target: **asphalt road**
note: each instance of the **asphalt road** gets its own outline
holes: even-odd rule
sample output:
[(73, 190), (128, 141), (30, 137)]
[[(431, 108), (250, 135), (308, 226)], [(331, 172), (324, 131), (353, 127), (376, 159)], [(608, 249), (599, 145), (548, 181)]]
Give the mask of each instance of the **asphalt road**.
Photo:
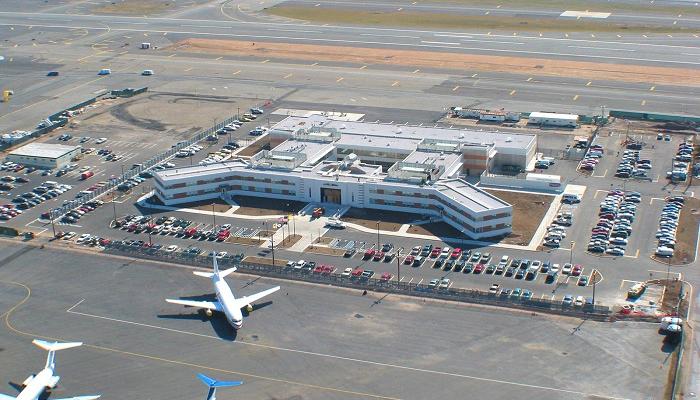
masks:
[[(234, 273), (226, 279), (236, 292), (247, 294), (281, 283), (283, 288), (244, 319), (243, 328), (235, 334), (220, 318), (204, 319), (195, 311), (164, 303), (166, 297), (209, 295), (211, 290), (208, 280), (191, 275), (190, 270), (126, 259), (96, 258), (87, 254), (3, 245), (0, 273), (0, 312), (4, 313), (17, 303), (0, 329), (0, 346), (3, 350), (3, 382), (20, 382), (43, 365), (45, 354), (29, 343), (37, 337), (84, 341), (85, 346), (58, 353), (57, 365), (63, 381), (52, 396), (100, 393), (106, 398), (124, 397), (188, 399), (201, 397), (204, 387), (193, 379), (199, 371), (220, 379), (245, 381), (240, 388), (219, 391), (219, 398), (312, 399), (348, 399), (361, 398), (402, 399), (455, 398), (466, 392), (481, 398), (506, 399), (529, 396), (544, 399), (622, 399), (645, 398), (660, 399), (668, 369), (668, 353), (655, 324), (604, 323), (474, 308), (392, 297), (361, 296), (359, 292), (273, 281)], [(6, 385), (1, 391), (12, 394), (14, 389)]]

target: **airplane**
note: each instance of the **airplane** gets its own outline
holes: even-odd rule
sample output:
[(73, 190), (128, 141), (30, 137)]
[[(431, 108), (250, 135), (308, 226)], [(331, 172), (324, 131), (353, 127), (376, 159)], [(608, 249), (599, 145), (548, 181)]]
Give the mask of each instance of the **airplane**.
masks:
[(214, 272), (212, 273), (208, 272), (194, 271), (194, 275), (210, 278), (214, 286), (216, 296), (218, 301), (198, 301), (175, 299), (166, 299), (167, 302), (187, 306), (200, 308), (205, 310), (207, 316), (211, 316), (214, 311), (223, 312), (230, 324), (237, 330), (242, 327), (243, 319), (241, 308), (245, 307), (249, 312), (253, 309), (251, 303), (258, 300), (279, 290), (281, 286), (277, 286), (255, 294), (236, 299), (227, 283), (225, 282), (224, 277), (237, 270), (236, 267), (221, 271), (219, 270), (216, 257), (212, 257)]
[(244, 383), (241, 381), (217, 381), (201, 373), (196, 376), (208, 386), (209, 390), (207, 395), (206, 400), (216, 400), (216, 389), (222, 387), (233, 387), (242, 385)]
[[(37, 374), (29, 376), (22, 384), (22, 390), (16, 398), (8, 395), (0, 394), (0, 400), (38, 400), (45, 390), (54, 389), (58, 383), (60, 376), (54, 375), (56, 363), (55, 362), (55, 352), (61, 350), (81, 346), (82, 342), (63, 343), (55, 342), (49, 342), (37, 339), (33, 341), (34, 344), (43, 349), (48, 351), (48, 355), (45, 368)], [(58, 399), (52, 400), (94, 400), (100, 398), (100, 395), (89, 395)]]

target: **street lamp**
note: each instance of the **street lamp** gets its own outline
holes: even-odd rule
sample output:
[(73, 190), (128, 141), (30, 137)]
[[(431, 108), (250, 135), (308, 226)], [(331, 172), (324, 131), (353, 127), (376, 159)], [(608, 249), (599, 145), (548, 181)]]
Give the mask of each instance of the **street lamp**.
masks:
[(591, 276), (593, 280), (593, 284), (592, 301), (594, 307), (595, 305), (595, 295), (597, 279), (596, 280), (597, 271), (595, 268), (592, 273)]
[(212, 208), (213, 223), (214, 227), (213, 226), (214, 230), (216, 226), (215, 211), (215, 203), (213, 203), (211, 204)]
[(575, 241), (571, 241), (570, 255), (570, 259), (569, 264), (573, 264), (573, 252), (575, 245)]
[(53, 239), (57, 238), (56, 237), (56, 233), (54, 221), (54, 210), (50, 210), (49, 214), (50, 216), (50, 220), (52, 228), (53, 234)]
[(402, 247), (398, 249), (396, 253), (397, 267), (397, 286), (400, 285), (400, 279), (401, 281), (400, 272), (400, 258), (401, 252), (405, 249)]
[(377, 250), (379, 249), (380, 245), (380, 231), (379, 229), (381, 220), (380, 222), (379, 219), (376, 223), (377, 227)]

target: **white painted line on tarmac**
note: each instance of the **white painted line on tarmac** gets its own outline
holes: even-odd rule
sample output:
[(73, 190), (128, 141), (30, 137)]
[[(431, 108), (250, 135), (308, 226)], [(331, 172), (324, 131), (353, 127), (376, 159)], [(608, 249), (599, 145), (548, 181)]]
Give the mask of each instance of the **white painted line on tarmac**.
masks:
[(84, 313), (77, 311), (73, 311), (77, 306), (83, 303), (84, 299), (82, 299), (66, 311), (68, 313), (98, 319), (159, 330), (222, 341), (236, 345), (242, 345), (305, 355), (351, 362), (422, 373), (454, 377), (479, 381), (509, 385), (554, 392), (573, 394), (589, 397), (603, 397), (615, 400), (628, 400), (623, 398), (597, 395), (566, 389), (535, 385), (497, 379), (480, 377), (450, 372), (411, 367), (404, 365), (393, 364), (355, 358), (346, 357), (323, 353), (267, 345), (258, 343), (254, 343), (239, 341), (231, 342), (220, 337), (142, 323), (92, 314)]
[(634, 256), (630, 255), (625, 255), (622, 257), (633, 258), (638, 258), (640, 252), (640, 248), (639, 250), (638, 248)]
[(604, 173), (601, 175), (592, 175), (592, 177), (601, 178), (605, 178), (606, 174), (607, 176), (608, 169), (606, 169)]

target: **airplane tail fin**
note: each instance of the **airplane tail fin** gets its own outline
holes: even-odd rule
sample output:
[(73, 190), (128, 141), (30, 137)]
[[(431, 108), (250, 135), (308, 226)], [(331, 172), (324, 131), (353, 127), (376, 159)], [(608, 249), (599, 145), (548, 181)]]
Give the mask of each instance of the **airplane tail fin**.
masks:
[(46, 366), (53, 368), (55, 365), (55, 352), (61, 350), (80, 346), (84, 343), (80, 342), (66, 342), (62, 343), (58, 342), (48, 342), (43, 340), (35, 339), (33, 342), (35, 345), (47, 351), (48, 351)]
[(233, 387), (242, 385), (244, 383), (241, 381), (218, 381), (211, 378), (201, 373), (196, 376), (207, 385), (209, 389), (206, 400), (216, 400), (216, 389), (222, 387)]
[(213, 258), (213, 265), (214, 273), (219, 273), (219, 270), (216, 255), (215, 255), (211, 258)]

